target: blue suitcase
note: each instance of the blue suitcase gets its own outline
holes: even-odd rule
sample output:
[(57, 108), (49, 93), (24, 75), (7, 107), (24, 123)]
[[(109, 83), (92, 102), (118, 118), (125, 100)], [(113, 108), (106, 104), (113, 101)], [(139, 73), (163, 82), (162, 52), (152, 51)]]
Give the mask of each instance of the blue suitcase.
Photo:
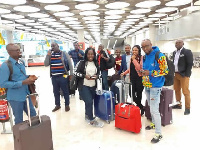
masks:
[(97, 95), (96, 93), (94, 101), (94, 106), (95, 116), (101, 119), (107, 121), (105, 122), (110, 123), (110, 121), (114, 120), (115, 116), (114, 118), (115, 108), (114, 110), (115, 106), (115, 98), (113, 92), (109, 91), (103, 91), (101, 95)]

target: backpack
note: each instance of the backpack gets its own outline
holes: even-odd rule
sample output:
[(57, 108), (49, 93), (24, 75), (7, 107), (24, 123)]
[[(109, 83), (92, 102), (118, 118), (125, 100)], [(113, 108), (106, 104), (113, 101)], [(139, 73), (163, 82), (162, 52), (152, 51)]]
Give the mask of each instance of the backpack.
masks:
[[(165, 81), (164, 86), (169, 86), (173, 85), (174, 81), (174, 77), (175, 69), (174, 63), (166, 57), (166, 59), (169, 71), (167, 75), (163, 76), (165, 77)], [(158, 52), (157, 51), (155, 55), (155, 59), (158, 63), (159, 55), (161, 52), (159, 51)]]
[(115, 65), (115, 59), (111, 54), (109, 55), (107, 51), (107, 49), (105, 52), (107, 56), (108, 59), (109, 57), (109, 59), (106, 63), (106, 69), (110, 69), (114, 67)]

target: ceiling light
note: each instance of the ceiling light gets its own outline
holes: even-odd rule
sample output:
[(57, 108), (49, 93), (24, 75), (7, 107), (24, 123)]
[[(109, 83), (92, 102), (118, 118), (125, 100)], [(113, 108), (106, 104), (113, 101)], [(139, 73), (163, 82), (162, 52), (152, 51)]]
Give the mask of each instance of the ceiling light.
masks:
[(96, 16), (91, 16), (89, 17), (83, 17), (84, 20), (97, 20), (101, 18)]
[(61, 24), (59, 25), (60, 24), (56, 25), (51, 26), (53, 27), (64, 28), (66, 26)]
[(110, 11), (106, 11), (105, 14), (109, 15), (113, 15), (124, 14), (126, 12), (123, 10), (108, 10)]
[(51, 31), (55, 31), (55, 29), (49, 28), (45, 28), (40, 30)]
[(95, 23), (100, 23), (100, 21), (96, 21), (98, 20), (94, 21), (85, 21), (86, 24)]
[(40, 11), (40, 9), (35, 7), (29, 6), (23, 5), (25, 6), (17, 6), (13, 8), (14, 10), (22, 12), (35, 12)]
[(73, 0), (75, 1), (84, 2), (93, 1), (95, 0)]
[(144, 2), (137, 3), (135, 6), (137, 7), (148, 8), (156, 6), (161, 4), (161, 2), (159, 1), (142, 1)]
[(19, 26), (15, 28), (22, 29), (30, 29), (31, 27), (22, 26)]
[(191, 12), (195, 11), (200, 10), (200, 6), (189, 6), (191, 7), (187, 7), (180, 10), (180, 11), (189, 10), (187, 11)]
[(173, 17), (167, 17), (162, 19), (160, 20), (173, 20)]
[(139, 19), (145, 16), (146, 15), (130, 15), (126, 17), (129, 18), (139, 18)]
[(99, 12), (95, 11), (82, 11), (84, 12), (80, 12), (80, 15), (90, 16), (93, 15), (99, 15)]
[(0, 14), (8, 13), (12, 12), (10, 10), (6, 9), (0, 8)]
[(45, 24), (50, 25), (60, 25), (62, 23), (58, 22), (48, 22)]
[(192, 0), (175, 0), (171, 1), (165, 4), (167, 6), (180, 6), (188, 4), (192, 2)]
[(176, 11), (179, 9), (175, 7), (166, 7), (162, 8), (155, 11), (159, 13), (164, 13)]
[(59, 28), (61, 27), (55, 29), (60, 30), (67, 30), (65, 29), (69, 30), (70, 29), (66, 27), (64, 28)]
[(34, 26), (34, 28), (48, 28), (48, 26)]
[(30, 29), (26, 28), (25, 30), (28, 31), (36, 31), (38, 29)]
[(55, 16), (63, 17), (72, 16), (75, 14), (68, 12), (57, 12), (59, 13), (54, 13)]
[(119, 19), (123, 17), (119, 15), (113, 15), (111, 16), (106, 16), (105, 19)]
[(29, 23), (25, 25), (30, 26), (38, 26), (43, 24), (37, 23)]
[(147, 16), (150, 17), (163, 17), (167, 15), (168, 14), (161, 14), (157, 13), (159, 14), (154, 14)]
[(20, 19), (25, 17), (21, 15), (11, 14), (7, 14), (5, 15), (0, 16), (2, 17), (12, 19)]
[(104, 6), (107, 8), (114, 9), (121, 9), (129, 6), (130, 4), (126, 2), (113, 2), (115, 3), (110, 3)]
[(4, 4), (15, 5), (19, 5), (27, 3), (26, 2), (26, 0), (1, 0), (0, 3)]
[(71, 27), (74, 29), (78, 29), (76, 30), (80, 29), (84, 29), (84, 27)]
[(34, 0), (34, 1), (42, 3), (57, 3), (63, 1), (61, 0)]
[(73, 30), (69, 30), (65, 29), (67, 30), (62, 30), (63, 32), (74, 33), (74, 31)]
[(93, 10), (99, 8), (99, 5), (95, 4), (87, 3), (83, 3), (85, 4), (81, 4), (75, 5), (76, 10), (77, 9), (84, 10)]
[(69, 7), (64, 5), (48, 5), (44, 7), (46, 10), (55, 11), (62, 11), (69, 10)]
[(129, 13), (137, 14), (140, 14), (147, 13), (151, 11), (151, 9), (135, 9), (137, 10), (133, 10)]
[(9, 26), (16, 26), (14, 27), (19, 26), (24, 26), (20, 24), (15, 24), (17, 23), (13, 24), (6, 24)]
[(32, 22), (36, 22), (34, 20), (24, 19), (21, 19), (17, 20), (14, 21), (18, 22), (25, 23)]
[(138, 19), (126, 19), (128, 20), (124, 20), (124, 22), (135, 22), (140, 20)]
[(35, 18), (42, 18), (49, 17), (49, 15), (41, 13), (31, 13), (33, 14), (28, 14), (28, 16)]
[(159, 20), (159, 18), (146, 18), (143, 20), (154, 21)]
[(114, 22), (112, 23), (116, 22), (119, 22), (121, 20), (106, 20), (103, 22)]
[(83, 25), (79, 24), (71, 24), (68, 26), (73, 27), (83, 27)]
[(171, 21), (166, 21), (162, 20), (164, 21), (159, 21), (155, 22), (156, 24), (159, 23), (157, 24), (162, 23), (166, 23)]
[(60, 20), (67, 21), (74, 21), (79, 19), (77, 18), (71, 17), (68, 17), (64, 18), (60, 18)]
[(0, 20), (0, 23), (7, 24), (12, 24), (14, 22), (7, 20)]
[(72, 21), (68, 22), (65, 22), (65, 24), (80, 24), (80, 22), (76, 21)]
[(38, 19), (39, 21), (44, 22), (48, 22), (57, 21), (55, 19), (47, 18), (41, 18), (43, 19)]

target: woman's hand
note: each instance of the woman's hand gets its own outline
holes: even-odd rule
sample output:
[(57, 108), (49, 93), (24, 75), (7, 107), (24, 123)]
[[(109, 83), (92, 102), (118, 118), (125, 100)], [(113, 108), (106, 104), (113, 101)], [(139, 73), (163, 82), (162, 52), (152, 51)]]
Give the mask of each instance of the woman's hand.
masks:
[(124, 75), (124, 73), (121, 73), (120, 76), (123, 77)]
[(136, 57), (137, 56), (133, 54), (132, 56), (132, 60), (134, 60)]

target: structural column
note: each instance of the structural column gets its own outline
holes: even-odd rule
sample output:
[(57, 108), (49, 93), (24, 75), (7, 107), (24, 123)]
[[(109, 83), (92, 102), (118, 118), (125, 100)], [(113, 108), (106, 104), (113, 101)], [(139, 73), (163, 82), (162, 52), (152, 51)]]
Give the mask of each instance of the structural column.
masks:
[(156, 27), (153, 25), (149, 25), (149, 37), (152, 43), (152, 45), (155, 45), (156, 43)]
[(82, 30), (77, 30), (78, 38), (78, 42), (84, 42), (84, 30), (80, 29)]
[(8, 30), (6, 30), (7, 42), (8, 43), (13, 43), (14, 42), (13, 37), (13, 32)]

